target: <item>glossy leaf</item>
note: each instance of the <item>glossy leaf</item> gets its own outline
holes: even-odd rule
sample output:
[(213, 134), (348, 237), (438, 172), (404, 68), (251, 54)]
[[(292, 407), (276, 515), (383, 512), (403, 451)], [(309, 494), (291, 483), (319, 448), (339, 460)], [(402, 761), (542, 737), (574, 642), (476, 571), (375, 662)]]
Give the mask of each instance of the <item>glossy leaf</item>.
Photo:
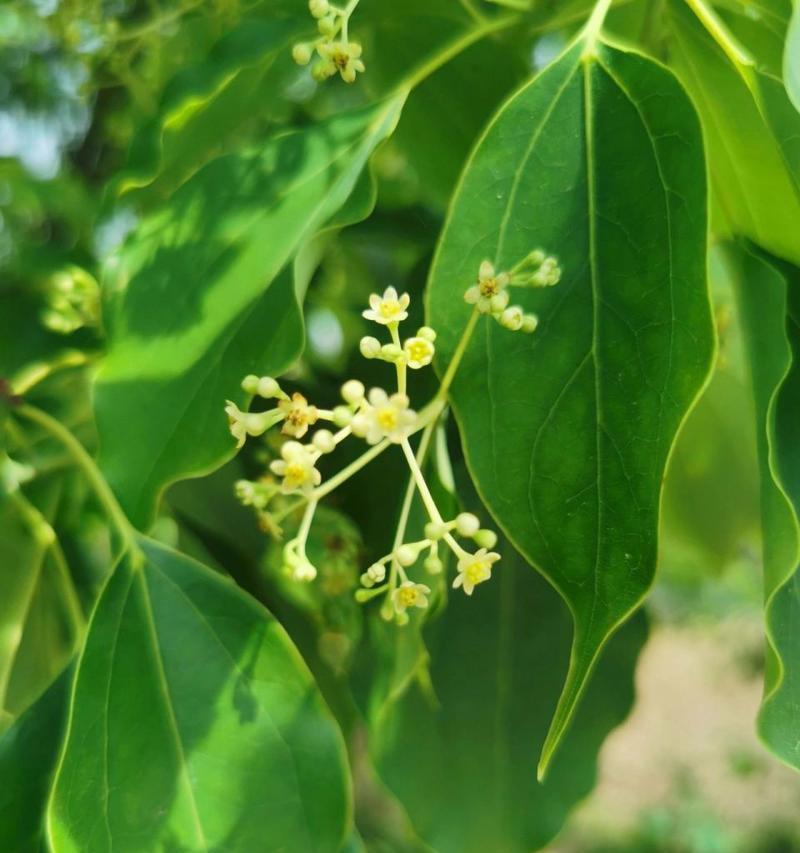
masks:
[(609, 731), (623, 720), (633, 704), (633, 670), (646, 633), (644, 618), (640, 613), (613, 638), (563, 747), (563, 760), (556, 764), (543, 785), (537, 782), (534, 768), (547, 731), (551, 704), (556, 700), (570, 650), (570, 616), (554, 591), (504, 542), (500, 544), (504, 555), (491, 582), (482, 586), (471, 599), (454, 591), (446, 608), (425, 632), (432, 655), (430, 682), (416, 683), (373, 724), (371, 742), (380, 775), (405, 806), (418, 834), (439, 853), (521, 853), (543, 847), (558, 831), (572, 808), (595, 785), (597, 753)]
[(728, 230), (748, 237), (783, 258), (800, 264), (800, 250), (797, 239), (797, 223), (800, 219), (800, 115), (791, 103), (780, 80), (761, 70), (749, 55), (720, 24), (715, 39), (682, 0), (671, 0), (667, 5), (673, 34), (671, 57), (700, 114), (708, 147), (708, 158), (715, 197)]
[(349, 826), (349, 786), (343, 741), (300, 657), (279, 624), (263, 608), (227, 580), (198, 563), (143, 538), (138, 563), (127, 559), (114, 571), (94, 614), (76, 677), (66, 742), (48, 813), (48, 837), (52, 851), (133, 851), (171, 849), (242, 851), (292, 849), (338, 851)]
[(570, 721), (593, 665), (607, 639), (643, 600), (655, 570), (660, 492), (665, 465), (675, 434), (709, 372), (713, 347), (705, 263), (705, 178), (699, 124), (686, 96), (670, 72), (638, 55), (602, 45), (585, 56), (580, 42), (510, 99), (491, 123), (467, 165), (440, 242), (429, 284), (430, 321), (440, 333), (437, 349), (446, 363), (470, 314), (462, 298), (484, 257), (507, 269), (538, 246), (558, 256), (564, 273), (560, 284), (543, 292), (515, 291), (512, 298), (541, 315), (541, 325), (533, 336), (507, 332), (488, 319), (481, 322), (461, 364), (451, 395), (469, 467), (484, 502), (521, 553), (556, 586), (574, 613), (575, 633), (569, 674), (541, 759), (544, 772)]
[(752, 374), (760, 466), (766, 630), (768, 640), (764, 695), (759, 716), (759, 732), (770, 749), (784, 761), (800, 770), (800, 721), (797, 710), (800, 705), (800, 541), (800, 460), (797, 444), (797, 430), (800, 423), (800, 270), (775, 264), (754, 250), (731, 253), (733, 278), (740, 303)]
[(57, 761), (66, 720), (66, 713), (72, 670), (68, 668), (47, 690), (0, 738), (0, 777), (3, 781), (0, 791), (0, 849), (17, 853), (40, 853), (43, 849), (43, 820), (53, 772)]
[(208, 164), (183, 186), (161, 212), (142, 222), (115, 260), (109, 282), (109, 350), (97, 379), (95, 396), (101, 466), (130, 517), (138, 525), (147, 525), (162, 487), (176, 479), (212, 469), (234, 450), (221, 408), (226, 398), (246, 404), (238, 384), (245, 373), (279, 373), (293, 361), (302, 346), (302, 331), (289, 260), (348, 199), (373, 149), (393, 128), (403, 101), (401, 96), (301, 131), (275, 136), (258, 150), (228, 155)]

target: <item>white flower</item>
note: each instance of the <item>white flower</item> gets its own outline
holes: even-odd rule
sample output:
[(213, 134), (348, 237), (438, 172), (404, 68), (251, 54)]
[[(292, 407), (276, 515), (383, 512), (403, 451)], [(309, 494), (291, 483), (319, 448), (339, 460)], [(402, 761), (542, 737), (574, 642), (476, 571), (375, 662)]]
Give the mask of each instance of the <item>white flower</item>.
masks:
[(409, 607), (426, 608), (428, 605), (428, 601), (427, 596), (430, 592), (430, 588), (425, 585), (415, 583), (411, 581), (404, 581), (392, 594), (392, 602), (396, 613), (403, 614)]
[(404, 343), (404, 351), (407, 365), (413, 369), (418, 369), (430, 364), (432, 360), (435, 350), (434, 344), (429, 339), (422, 337), (414, 337), (407, 339)]
[(324, 43), (317, 46), (317, 51), (321, 58), (315, 69), (315, 76), (322, 79), (332, 76), (338, 71), (342, 79), (348, 83), (355, 82), (356, 72), (364, 72), (365, 66), (361, 59), (362, 49), (359, 44), (352, 42), (337, 42)]
[(283, 478), (281, 490), (285, 495), (298, 490), (309, 491), (321, 482), (321, 474), (315, 467), (315, 458), (311, 449), (295, 441), (287, 441), (281, 449), (282, 459), (271, 462), (270, 469), (277, 475)]
[(309, 425), (313, 425), (318, 419), (318, 411), (316, 407), (308, 404), (307, 400), (302, 394), (295, 392), (290, 399), (282, 400), (278, 403), (278, 407), (284, 416), (283, 433), (298, 438), (302, 437), (307, 432)]
[(452, 585), (455, 588), (463, 587), (464, 591), (467, 595), (472, 595), (475, 586), (491, 578), (492, 564), (500, 559), (500, 555), (494, 552), (487, 552), (486, 548), (482, 548), (474, 554), (463, 557), (458, 562), (458, 573)]
[(399, 443), (410, 434), (416, 424), (417, 416), (416, 412), (408, 408), (409, 400), (406, 395), (398, 393), (388, 396), (384, 390), (375, 388), (369, 392), (368, 398), (369, 404), (365, 409), (354, 416), (351, 422), (351, 428), (354, 435), (364, 438), (370, 444), (378, 444), (384, 437), (395, 443)]
[(371, 294), (369, 298), (370, 309), (362, 312), (365, 318), (383, 325), (399, 322), (406, 319), (408, 315), (406, 310), (410, 302), (410, 297), (405, 293), (399, 297), (394, 287), (387, 287), (382, 296)]
[(237, 448), (241, 448), (244, 444), (247, 436), (260, 436), (273, 424), (272, 412), (251, 413), (242, 411), (229, 399), (226, 403), (225, 411), (229, 420), (229, 427), (232, 434), (237, 440)]
[(507, 273), (496, 274), (495, 269), (490, 261), (485, 260), (480, 264), (478, 282), (467, 290), (464, 297), (467, 302), (476, 306), (481, 313), (491, 313), (495, 309), (492, 303), (495, 297), (500, 297), (499, 302), (495, 301), (495, 305), (499, 304), (505, 299), (501, 295), (510, 281)]

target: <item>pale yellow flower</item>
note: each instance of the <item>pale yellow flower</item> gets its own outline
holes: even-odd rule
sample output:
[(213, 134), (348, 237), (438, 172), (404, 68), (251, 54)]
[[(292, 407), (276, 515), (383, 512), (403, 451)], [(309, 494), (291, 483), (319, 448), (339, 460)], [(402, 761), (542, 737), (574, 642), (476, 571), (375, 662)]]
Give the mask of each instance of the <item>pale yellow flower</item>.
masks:
[(382, 296), (371, 294), (369, 298), (370, 309), (361, 312), (365, 318), (383, 325), (400, 322), (408, 317), (407, 309), (411, 298), (405, 293), (399, 296), (395, 288), (390, 286), (386, 288)]
[(273, 461), (270, 466), (273, 473), (282, 478), (281, 491), (285, 494), (297, 491), (309, 491), (321, 483), (321, 474), (315, 467), (315, 456), (311, 449), (295, 441), (287, 441), (281, 449), (282, 460)]
[(432, 360), (435, 350), (434, 344), (428, 339), (421, 337), (414, 337), (407, 339), (404, 343), (404, 352), (407, 365), (413, 369), (418, 369), (430, 364)]
[(392, 594), (392, 601), (395, 611), (399, 614), (403, 614), (409, 608), (414, 607), (423, 609), (428, 607), (428, 599), (427, 597), (430, 593), (430, 588), (425, 585), (415, 583), (411, 581), (404, 581)]
[(413, 431), (417, 420), (417, 413), (409, 408), (409, 398), (404, 394), (396, 393), (389, 396), (384, 390), (375, 388), (370, 391), (368, 397), (368, 405), (354, 416), (350, 424), (353, 434), (364, 439), (370, 444), (376, 444), (386, 437), (393, 443), (400, 443)]
[(482, 548), (474, 554), (463, 557), (458, 562), (458, 573), (452, 585), (455, 588), (463, 587), (464, 592), (468, 595), (472, 595), (475, 586), (491, 578), (493, 564), (500, 559), (500, 555), (494, 552), (487, 552), (486, 548)]
[(507, 273), (496, 273), (494, 266), (490, 261), (484, 259), (479, 268), (478, 282), (467, 290), (464, 297), (467, 302), (476, 306), (481, 313), (494, 313), (505, 308), (508, 298), (505, 289), (509, 283), (509, 277)]
[(300, 392), (295, 392), (290, 399), (280, 401), (277, 406), (284, 416), (283, 433), (298, 438), (304, 436), (309, 426), (315, 424), (318, 419), (318, 411), (316, 407), (308, 404), (307, 400)]

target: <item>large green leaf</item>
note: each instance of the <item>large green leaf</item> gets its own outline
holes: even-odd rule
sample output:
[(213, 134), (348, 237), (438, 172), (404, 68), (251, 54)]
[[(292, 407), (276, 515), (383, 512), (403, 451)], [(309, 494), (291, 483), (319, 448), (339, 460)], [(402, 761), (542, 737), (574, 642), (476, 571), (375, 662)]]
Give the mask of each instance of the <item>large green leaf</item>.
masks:
[(714, 34), (704, 27), (683, 0), (669, 0), (669, 18), (674, 35), (671, 56), (700, 113), (708, 146), (710, 170), (715, 197), (729, 228), (735, 233), (745, 235), (779, 256), (800, 263), (800, 249), (797, 238), (797, 224), (800, 220), (800, 116), (789, 100), (781, 81), (760, 68), (716, 18), (705, 19)]
[(220, 407), (226, 398), (245, 404), (238, 382), (245, 373), (280, 373), (299, 354), (302, 331), (289, 260), (346, 201), (375, 146), (392, 130), (403, 102), (402, 95), (304, 130), (272, 137), (258, 150), (224, 156), (206, 166), (180, 188), (162, 211), (143, 222), (115, 260), (109, 280), (109, 351), (97, 378), (95, 398), (103, 470), (134, 524), (145, 525), (151, 518), (159, 491), (171, 481), (214, 468), (233, 448)]
[(733, 279), (742, 308), (741, 315), (749, 352), (755, 402), (760, 466), (766, 627), (768, 640), (764, 695), (759, 718), (759, 731), (767, 746), (784, 761), (800, 770), (800, 658), (800, 458), (796, 433), (800, 422), (800, 270), (777, 265), (756, 252), (745, 250), (731, 256)]
[(602, 646), (623, 620), (640, 604), (651, 583), (655, 567), (660, 491), (665, 466), (677, 429), (708, 374), (714, 345), (706, 281), (706, 186), (699, 125), (687, 97), (670, 72), (639, 55), (599, 44), (589, 53), (580, 41), (511, 99), (491, 123), (466, 167), (441, 239), (429, 282), (430, 322), (441, 334), (437, 347), (445, 364), (470, 314), (461, 297), (485, 257), (506, 269), (539, 246), (559, 256), (563, 270), (562, 283), (546, 291), (514, 293), (526, 308), (538, 311), (542, 323), (534, 336), (509, 333), (487, 319), (480, 324), (452, 387), (452, 399), (471, 473), (485, 503), (519, 551), (553, 583), (570, 606), (576, 624), (570, 670), (542, 756), (543, 773), (568, 724)]
[(612, 641), (563, 747), (563, 756), (543, 784), (536, 783), (535, 764), (548, 727), (550, 703), (556, 700), (569, 655), (570, 616), (552, 589), (503, 543), (504, 558), (494, 578), (471, 599), (453, 593), (446, 609), (425, 633), (432, 652), (431, 682), (416, 683), (373, 724), (371, 743), (380, 775), (404, 804), (417, 832), (439, 853), (521, 853), (542, 847), (557, 833), (573, 806), (589, 793), (595, 782), (598, 751), (609, 731), (625, 718), (633, 702), (633, 670), (645, 636), (644, 618), (638, 615)]
[(255, 3), (236, 26), (216, 42), (206, 56), (187, 68), (182, 68), (166, 85), (156, 113), (137, 133), (133, 140), (126, 169), (114, 183), (121, 194), (137, 188), (137, 201), (154, 200), (169, 193), (206, 161), (224, 148), (230, 136), (258, 118), (271, 118), (285, 92), (286, 84), (298, 71), (291, 58), (291, 43), (314, 25), (305, 5), (282, 0), (277, 3)]
[(0, 849), (17, 853), (38, 853), (42, 850), (43, 822), (47, 798), (63, 734), (72, 668), (64, 672), (30, 708), (0, 738), (0, 777), (3, 781), (0, 791)]
[(48, 836), (53, 853), (68, 851), (219, 850), (231, 851), (278, 850), (338, 851), (349, 828), (350, 802), (344, 743), (299, 655), (278, 622), (230, 581), (180, 554), (148, 540), (139, 539), (140, 553), (123, 561), (114, 572), (95, 610), (77, 673), (66, 742), (48, 812)]

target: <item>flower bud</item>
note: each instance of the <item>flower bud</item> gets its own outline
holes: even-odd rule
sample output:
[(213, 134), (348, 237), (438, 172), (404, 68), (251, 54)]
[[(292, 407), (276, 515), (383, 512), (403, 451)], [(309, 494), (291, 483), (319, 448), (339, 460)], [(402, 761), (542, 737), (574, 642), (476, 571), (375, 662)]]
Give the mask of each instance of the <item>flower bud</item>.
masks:
[(316, 432), (312, 439), (312, 443), (317, 450), (324, 454), (330, 453), (335, 449), (336, 445), (333, 434), (329, 430), (321, 429)]
[(385, 579), (386, 573), (385, 566), (381, 563), (375, 563), (368, 568), (365, 574), (369, 577), (372, 583), (380, 583)]
[(431, 342), (435, 342), (437, 335), (436, 331), (432, 328), (428, 326), (423, 326), (417, 331), (417, 336), (422, 338)]
[(430, 574), (436, 575), (441, 573), (443, 569), (443, 564), (441, 559), (436, 554), (430, 554), (425, 560), (423, 564), (426, 571)]
[(329, 0), (309, 0), (309, 10), (312, 16), (316, 18), (322, 18), (329, 14), (330, 7)]
[(471, 513), (464, 512), (459, 514), (456, 518), (456, 529), (459, 535), (465, 537), (470, 538), (476, 534), (480, 527), (480, 523), (478, 517)]
[(355, 405), (359, 404), (363, 400), (365, 393), (365, 386), (359, 381), (354, 379), (345, 382), (341, 389), (342, 398), (348, 403)]
[(381, 346), (380, 357), (387, 361), (394, 362), (403, 357), (403, 350), (399, 345), (392, 343), (388, 344)]
[(523, 316), (521, 330), (526, 333), (531, 333), (535, 331), (538, 325), (538, 317), (534, 314), (527, 314)]
[(336, 21), (333, 15), (327, 15), (320, 18), (318, 22), (318, 29), (321, 34), (325, 36), (333, 36), (336, 30)]
[(417, 550), (411, 546), (407, 545), (401, 545), (394, 553), (394, 555), (400, 565), (404, 567), (410, 566), (416, 561), (418, 554)]
[(333, 423), (338, 427), (342, 428), (350, 425), (353, 416), (352, 412), (348, 406), (341, 405), (334, 408), (332, 415), (333, 415)]
[(481, 548), (491, 549), (497, 544), (497, 535), (494, 531), (487, 529), (480, 529), (473, 537), (474, 542)]
[(508, 291), (504, 290), (491, 298), (490, 305), (491, 312), (495, 314), (500, 313), (505, 310), (509, 302), (510, 297)]
[(377, 338), (370, 336), (366, 336), (361, 339), (359, 347), (362, 356), (368, 359), (374, 359), (381, 353), (381, 345)]
[(303, 66), (308, 65), (312, 57), (312, 47), (307, 43), (296, 43), (292, 49), (292, 57), (296, 64)]
[(400, 612), (395, 615), (395, 621), (398, 626), (404, 626), (408, 624), (410, 618), (407, 612)]
[(447, 531), (447, 526), (441, 523), (431, 521), (426, 524), (424, 530), (425, 539), (426, 538), (432, 541), (438, 541), (444, 536)]
[(521, 309), (517, 306), (511, 306), (503, 311), (499, 318), (499, 322), (503, 327), (513, 331), (517, 331), (522, 328), (523, 320), (523, 314)]

